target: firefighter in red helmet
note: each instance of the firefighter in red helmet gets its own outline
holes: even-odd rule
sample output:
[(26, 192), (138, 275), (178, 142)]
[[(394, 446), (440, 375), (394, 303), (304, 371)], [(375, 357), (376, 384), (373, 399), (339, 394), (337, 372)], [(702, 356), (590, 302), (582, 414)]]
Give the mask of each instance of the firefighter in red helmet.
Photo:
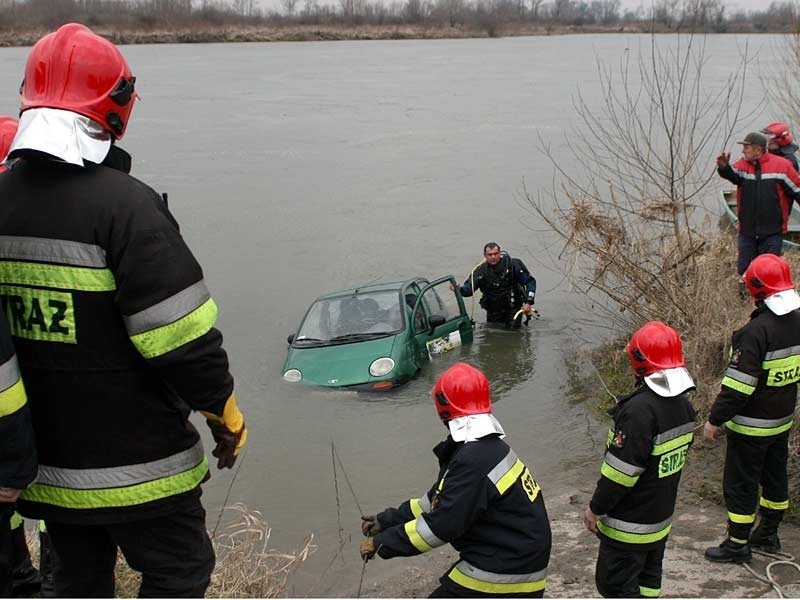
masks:
[(419, 498), (406, 501), (397, 508), (389, 508), (375, 516), (362, 516), (362, 531), (367, 538), (360, 546), (361, 557), (366, 561), (376, 554), (385, 559), (420, 554), (448, 543), (461, 553), (459, 559), (440, 579), (440, 585), (430, 597), (543, 597), (551, 545), (551, 531), (541, 491), (530, 471), (505, 442), (503, 429), (492, 413), (489, 382), (481, 371), (465, 363), (457, 363), (442, 374), (431, 392), (438, 415), (449, 431), (448, 437), (434, 448), (440, 467), (439, 476), (433, 486)]
[(45, 519), (55, 553), (55, 595), (62, 597), (113, 597), (114, 566), (119, 548), (131, 566), (142, 573), (140, 596), (204, 596), (214, 565), (214, 552), (206, 530), (200, 486), (209, 476), (208, 462), (197, 429), (187, 420), (191, 410), (203, 412), (213, 435), (218, 468), (231, 468), (247, 437), (243, 417), (238, 407), (220, 332), (215, 327), (217, 308), (206, 286), (203, 273), (157, 192), (107, 162), (126, 130), (137, 95), (131, 69), (118, 48), (83, 25), (71, 23), (41, 38), (29, 52), (22, 88), (20, 124), (10, 150), (11, 169), (0, 177), (0, 292), (28, 389), (40, 467), (37, 481), (21, 494), (18, 504), (22, 516)]
[(685, 366), (680, 337), (674, 329), (658, 321), (650, 321), (634, 333), (626, 349), (636, 380), (634, 391), (620, 398), (609, 413), (615, 419), (609, 435), (600, 478), (584, 518), (586, 528), (601, 539), (595, 573), (597, 589), (603, 597), (659, 597), (661, 590), (662, 564), (667, 538), (670, 532), (680, 477), (693, 436), (695, 412), (686, 395), (695, 386)]
[(773, 154), (783, 157), (790, 161), (796, 171), (800, 171), (800, 165), (795, 154), (800, 147), (795, 142), (787, 124), (782, 122), (773, 122), (760, 131), (768, 137), (768, 151)]
[[(789, 504), (787, 467), (789, 434), (793, 423), (800, 372), (800, 297), (795, 290), (789, 266), (783, 258), (768, 253), (754, 258), (743, 276), (744, 283), (756, 306), (747, 324), (733, 333), (729, 364), (721, 383), (721, 389), (711, 409), (704, 431), (706, 439), (715, 440), (721, 427), (727, 428), (727, 443), (723, 482), (724, 497), (728, 513), (728, 536), (719, 546), (706, 549), (706, 558), (718, 562), (750, 562), (751, 547), (773, 553), (781, 549), (777, 528)], [(751, 532), (758, 510), (760, 517), (759, 525)]]

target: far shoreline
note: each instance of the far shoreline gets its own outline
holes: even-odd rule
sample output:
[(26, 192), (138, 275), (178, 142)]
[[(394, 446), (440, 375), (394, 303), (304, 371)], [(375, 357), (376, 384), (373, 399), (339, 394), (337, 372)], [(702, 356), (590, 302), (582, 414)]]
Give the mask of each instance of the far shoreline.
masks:
[[(233, 26), (219, 25), (215, 26), (195, 25), (188, 27), (164, 28), (139, 28), (89, 25), (95, 32), (120, 45), (152, 44), (277, 42), (302, 41), (416, 40), (465, 39), (534, 36), (555, 36), (593, 34), (662, 34), (691, 33), (666, 28), (653, 30), (652, 23), (646, 22), (611, 25), (559, 25), (550, 23), (489, 22), (478, 24), (457, 24), (453, 26), (424, 24), (365, 24), (361, 25), (333, 23), (315, 24), (241, 25)], [(50, 30), (42, 28), (11, 28), (0, 33), (0, 47), (18, 47), (31, 46)], [(732, 31), (726, 33), (755, 34), (751, 31)]]

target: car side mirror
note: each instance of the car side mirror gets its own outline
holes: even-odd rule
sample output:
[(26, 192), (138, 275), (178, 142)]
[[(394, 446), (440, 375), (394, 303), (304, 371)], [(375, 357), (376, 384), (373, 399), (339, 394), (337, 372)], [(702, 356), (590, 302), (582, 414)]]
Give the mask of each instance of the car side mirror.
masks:
[(295, 333), (291, 334), (287, 337), (287, 342), (291, 345), (293, 342), (295, 338)]
[(431, 315), (428, 320), (430, 328), (430, 335), (432, 335), (436, 328), (446, 323), (445, 317), (441, 315)]

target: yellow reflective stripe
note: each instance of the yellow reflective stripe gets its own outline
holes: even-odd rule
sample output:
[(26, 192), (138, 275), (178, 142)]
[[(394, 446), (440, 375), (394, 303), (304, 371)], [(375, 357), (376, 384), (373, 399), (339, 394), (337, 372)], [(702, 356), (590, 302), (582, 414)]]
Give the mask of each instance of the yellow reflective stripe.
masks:
[(46, 522), (43, 520), (39, 520), (38, 527), (39, 531), (43, 533), (47, 532)]
[(752, 395), (756, 389), (755, 386), (748, 385), (744, 383), (738, 381), (730, 377), (726, 376), (723, 379), (721, 384), (732, 389), (740, 392), (746, 395)]
[(200, 464), (184, 472), (139, 484), (117, 488), (95, 489), (71, 489), (36, 483), (22, 492), (21, 497), (25, 500), (58, 506), (71, 509), (86, 509), (131, 506), (145, 503), (175, 495), (194, 489), (204, 478), (208, 471), (208, 462), (205, 456)]
[(743, 524), (750, 524), (754, 523), (755, 519), (755, 514), (745, 515), (733, 513), (728, 510), (728, 518), (732, 523)]
[(9, 415), (17, 411), (25, 405), (27, 401), (24, 386), (22, 380), (18, 379), (16, 383), (9, 388), (0, 393), (0, 417)]
[(691, 443), (693, 438), (693, 433), (689, 432), (673, 439), (660, 444), (655, 444), (651, 452), (651, 455), (657, 456)]
[(450, 572), (448, 576), (451, 580), (468, 589), (482, 592), (503, 594), (508, 593), (530, 593), (539, 591), (545, 589), (546, 585), (546, 577), (540, 580), (529, 582), (505, 583), (498, 583), (488, 582), (476, 579), (454, 568)]
[(741, 539), (729, 536), (729, 540), (735, 543), (740, 544), (745, 544), (749, 543), (749, 539)]
[(598, 520), (597, 523), (598, 530), (608, 537), (618, 541), (635, 544), (645, 544), (659, 541), (668, 535), (671, 529), (671, 523), (661, 530), (653, 533), (632, 533), (621, 531), (609, 526)]
[(788, 509), (789, 505), (789, 500), (782, 501), (778, 502), (771, 501), (761, 497), (759, 503), (760, 506), (765, 508), (777, 510), (784, 510)]
[(130, 338), (137, 349), (144, 358), (153, 358), (167, 353), (205, 334), (212, 328), (216, 321), (218, 310), (213, 299), (209, 299), (196, 309), (182, 318), (170, 324), (135, 335)]
[(625, 487), (633, 487), (639, 479), (639, 476), (630, 476), (617, 470), (604, 461), (601, 467), (601, 475)]
[(432, 546), (429, 545), (416, 530), (416, 519), (405, 523), (404, 528), (410, 542), (414, 547), (422, 553), (432, 550)]
[(10, 519), (10, 529), (14, 530), (23, 525), (23, 520), (20, 514), (15, 511), (12, 515)]
[(732, 421), (729, 421), (724, 424), (728, 429), (737, 433), (757, 437), (763, 437), (780, 434), (790, 429), (793, 424), (793, 420), (779, 426), (770, 428), (764, 428), (741, 425)]
[(25, 285), (78, 291), (101, 292), (113, 291), (117, 288), (113, 273), (109, 269), (101, 268), (93, 268), (10, 261), (0, 261), (0, 280), (5, 284)]
[(521, 460), (517, 459), (510, 469), (496, 482), (496, 487), (501, 495), (505, 493), (516, 481), (522, 473), (525, 467)]
[(410, 507), (413, 514), (415, 518), (419, 516), (424, 512), (421, 506), (419, 498), (415, 498), (410, 500)]
[(639, 586), (639, 595), (645, 597), (656, 598), (660, 596), (661, 590), (660, 588), (650, 588), (643, 586)]

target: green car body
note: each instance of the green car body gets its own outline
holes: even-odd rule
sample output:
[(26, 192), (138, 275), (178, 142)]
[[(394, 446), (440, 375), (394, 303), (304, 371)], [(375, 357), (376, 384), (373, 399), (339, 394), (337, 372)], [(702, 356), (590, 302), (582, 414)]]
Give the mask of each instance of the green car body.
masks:
[(317, 299), (307, 311), (297, 332), (288, 338), (290, 346), (283, 370), (283, 379), (289, 382), (334, 388), (362, 390), (385, 390), (401, 385), (416, 375), (432, 356), (472, 340), (472, 325), (454, 276), (446, 276), (432, 282), (419, 278), (398, 282), (372, 284), (324, 295)]

